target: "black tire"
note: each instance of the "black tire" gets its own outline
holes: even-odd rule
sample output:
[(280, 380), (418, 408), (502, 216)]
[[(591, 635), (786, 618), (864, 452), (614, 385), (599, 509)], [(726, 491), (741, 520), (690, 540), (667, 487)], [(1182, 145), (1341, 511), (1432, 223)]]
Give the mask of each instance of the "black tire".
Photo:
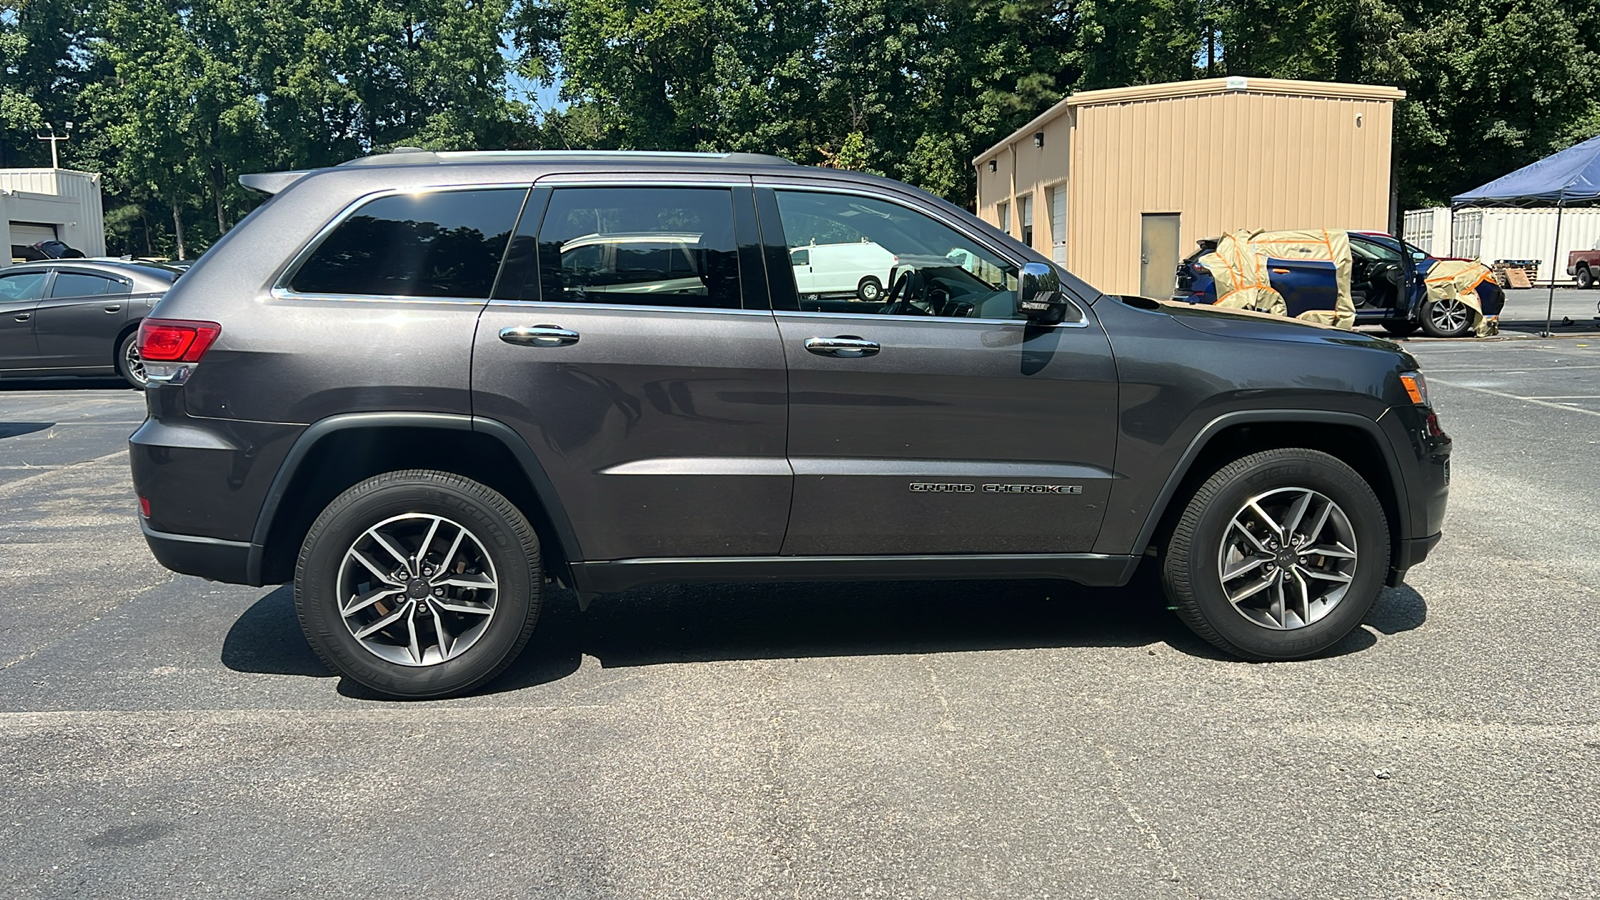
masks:
[[(355, 485), (330, 502), (311, 527), (301, 547), (295, 575), (295, 605), (305, 637), (319, 656), (335, 670), (376, 692), (407, 699), (438, 698), (466, 692), (490, 680), (513, 661), (529, 639), (541, 606), (542, 572), (538, 540), (525, 515), (499, 492), (462, 476), (432, 470), (404, 470), (382, 474)], [(446, 570), (456, 560), (463, 578), (487, 576), (495, 586), (487, 622), (473, 635), (475, 617), (422, 609), (431, 600), (427, 584), (419, 594), (404, 592), (393, 599), (394, 615), (411, 603), (423, 614), (406, 617), (411, 623), (425, 623), (416, 633), (427, 637), (433, 615), (462, 629), (452, 643), (459, 656), (404, 664), (382, 657), (368, 645), (380, 643), (391, 632), (381, 631), (367, 643), (357, 639), (343, 612), (340, 584), (348, 556), (381, 525), (399, 518), (424, 522), (436, 517), (463, 530), (465, 536), (449, 549), (453, 557), (427, 553), (439, 570), (426, 570), (435, 579), (456, 577)], [(462, 608), (475, 605), (481, 594), (466, 589), (442, 598)], [(396, 542), (415, 559), (426, 538), (408, 546), (402, 536)], [(443, 526), (444, 537), (429, 532), (435, 552), (453, 538)], [(442, 636), (432, 647), (440, 657), (453, 651)], [(407, 583), (431, 582), (422, 576), (424, 562), (415, 562), (418, 571)], [(375, 603), (376, 616), (388, 616), (390, 607)], [(393, 559), (374, 554), (386, 566), (404, 565)], [(488, 560), (468, 572), (467, 559)], [(394, 654), (410, 652), (396, 643)], [(464, 649), (459, 643), (472, 635)], [(351, 563), (350, 572), (362, 572)]]
[[(1362, 622), (1383, 586), (1390, 560), (1389, 526), (1379, 500), (1358, 473), (1331, 455), (1310, 449), (1290, 448), (1258, 452), (1230, 463), (1211, 475), (1188, 502), (1167, 544), (1162, 565), (1162, 585), (1179, 616), (1196, 634), (1228, 653), (1252, 661), (1291, 660), (1317, 655), (1340, 641)], [(1225, 543), (1234, 533), (1235, 514), (1243, 515), (1246, 501), (1259, 497), (1292, 496), (1295, 489), (1314, 493), (1337, 504), (1345, 525), (1353, 532), (1355, 558), (1348, 561), (1351, 578), (1342, 595), (1320, 614), (1278, 629), (1256, 620), (1270, 617), (1273, 606), (1255, 618), (1256, 611), (1230, 602), (1224, 583)], [(1344, 565), (1344, 561), (1327, 559), (1312, 552), (1298, 560), (1304, 564), (1308, 558)], [(1252, 605), (1271, 601), (1272, 589), (1253, 598)], [(1292, 587), (1285, 591), (1286, 606), (1293, 606)], [(1257, 569), (1267, 579), (1270, 564)], [(1323, 585), (1328, 582), (1300, 579), (1307, 584)]]
[(135, 329), (124, 336), (117, 344), (115, 362), (118, 374), (132, 387), (142, 390), (148, 385), (148, 378), (145, 373), (142, 362), (139, 358), (137, 345), (139, 330)]
[(1421, 311), (1420, 323), (1422, 331), (1430, 337), (1439, 338), (1458, 338), (1472, 334), (1474, 316), (1471, 308), (1457, 299), (1447, 301), (1427, 301)]
[(1581, 289), (1586, 289), (1594, 286), (1596, 280), (1588, 265), (1579, 265), (1577, 269), (1575, 277), (1576, 281), (1576, 286)]
[(1402, 320), (1385, 320), (1380, 323), (1385, 332), (1392, 336), (1404, 338), (1415, 334), (1419, 326), (1415, 323)]
[(866, 302), (875, 302), (883, 296), (883, 287), (881, 281), (874, 276), (866, 276), (859, 282), (856, 294), (859, 299)]

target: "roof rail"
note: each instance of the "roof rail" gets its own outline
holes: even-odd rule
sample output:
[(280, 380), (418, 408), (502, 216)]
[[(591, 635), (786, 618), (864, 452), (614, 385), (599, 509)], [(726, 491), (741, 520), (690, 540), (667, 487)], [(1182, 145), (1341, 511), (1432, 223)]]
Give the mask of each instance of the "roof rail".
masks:
[(349, 160), (340, 166), (361, 166), (439, 164), (446, 163), (587, 160), (620, 159), (647, 161), (652, 159), (685, 161), (698, 160), (767, 165), (797, 165), (790, 160), (775, 155), (739, 152), (716, 153), (710, 152), (617, 150), (489, 150), (467, 151), (428, 151), (410, 147), (398, 147), (390, 151)]

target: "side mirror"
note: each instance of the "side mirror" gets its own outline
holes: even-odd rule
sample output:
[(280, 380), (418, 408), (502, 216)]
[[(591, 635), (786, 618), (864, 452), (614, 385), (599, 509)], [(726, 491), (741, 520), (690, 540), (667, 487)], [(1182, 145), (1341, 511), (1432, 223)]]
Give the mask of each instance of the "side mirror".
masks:
[(1018, 297), (1018, 311), (1030, 321), (1045, 324), (1053, 324), (1061, 321), (1069, 305), (1060, 288), (1059, 275), (1052, 265), (1035, 262), (1027, 262), (1021, 267)]

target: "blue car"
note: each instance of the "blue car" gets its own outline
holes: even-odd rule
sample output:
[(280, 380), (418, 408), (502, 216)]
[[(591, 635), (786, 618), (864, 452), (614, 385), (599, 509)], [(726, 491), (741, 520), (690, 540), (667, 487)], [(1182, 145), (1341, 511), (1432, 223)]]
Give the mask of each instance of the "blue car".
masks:
[[(1373, 232), (1348, 232), (1352, 260), (1351, 299), (1355, 308), (1357, 324), (1380, 324), (1389, 334), (1404, 337), (1421, 330), (1432, 337), (1461, 337), (1473, 333), (1476, 316), (1469, 306), (1455, 299), (1428, 301), (1428, 279), (1442, 261), (1389, 234)], [(1291, 317), (1307, 309), (1331, 309), (1336, 289), (1333, 265), (1326, 262), (1271, 259), (1270, 283), (1284, 298)], [(1214, 278), (1198, 260), (1217, 247), (1217, 239), (1203, 239), (1195, 252), (1179, 263), (1173, 299), (1194, 303), (1213, 304), (1217, 301)], [(1484, 316), (1497, 317), (1504, 306), (1504, 291), (1492, 278), (1475, 287)]]

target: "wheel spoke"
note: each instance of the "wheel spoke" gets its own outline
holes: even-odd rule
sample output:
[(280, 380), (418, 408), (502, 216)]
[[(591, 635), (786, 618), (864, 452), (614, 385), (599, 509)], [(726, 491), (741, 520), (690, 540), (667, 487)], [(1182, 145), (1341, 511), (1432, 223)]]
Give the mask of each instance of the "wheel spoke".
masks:
[(1269, 614), (1280, 627), (1287, 627), (1286, 616), (1286, 597), (1281, 574), (1271, 582), (1272, 587), (1271, 604)]
[(383, 617), (352, 634), (358, 639), (364, 639), (391, 625), (406, 615), (407, 607), (402, 606), (394, 612)]
[(396, 587), (400, 586), (388, 571), (380, 567), (362, 551), (353, 549), (347, 555), (357, 561), (384, 584)]
[(1243, 523), (1237, 517), (1231, 522), (1232, 526), (1245, 536), (1250, 542), (1256, 550), (1262, 553), (1270, 553), (1263, 542), (1245, 527)]
[(1284, 526), (1282, 534), (1286, 537), (1291, 537), (1296, 533), (1305, 514), (1313, 498), (1312, 492), (1306, 491), (1292, 505), (1288, 515), (1288, 520)]
[(411, 571), (411, 558), (397, 546), (393, 540), (375, 529), (371, 529), (368, 533), (373, 537), (376, 542), (396, 558), (407, 571)]
[(1261, 508), (1256, 500), (1252, 499), (1248, 504), (1248, 508), (1257, 514), (1263, 523), (1267, 525), (1280, 540), (1284, 538), (1285, 534), (1281, 525), (1270, 516)]
[(1309, 546), (1303, 551), (1304, 555), (1318, 555), (1331, 558), (1350, 559), (1356, 559), (1356, 553), (1342, 544), (1318, 545)]
[(437, 599), (431, 602), (434, 608), (457, 613), (488, 616), (493, 613), (493, 609), (443, 601)]
[(1344, 583), (1348, 583), (1353, 580), (1353, 576), (1338, 572), (1331, 572), (1308, 568), (1299, 568), (1298, 572), (1307, 577), (1334, 582)]
[(1222, 578), (1224, 582), (1232, 580), (1259, 567), (1267, 561), (1266, 557), (1254, 556), (1242, 560), (1239, 564), (1223, 573)]
[(1308, 543), (1315, 541), (1319, 536), (1329, 520), (1334, 507), (1332, 500), (1326, 500), (1321, 511), (1312, 527), (1302, 532)]
[(438, 644), (441, 659), (448, 659), (450, 655), (450, 646), (451, 638), (443, 623), (443, 618), (436, 610), (432, 617), (434, 629)]
[(347, 617), (351, 616), (369, 607), (386, 597), (402, 593), (404, 589), (397, 587), (384, 587), (375, 589), (363, 595), (353, 597), (348, 605), (343, 608), (342, 614)]
[(444, 574), (448, 574), (455, 556), (467, 534), (465, 528), (458, 528), (458, 532), (447, 553), (442, 557), (439, 571)]
[(417, 554), (417, 558), (419, 565), (425, 560), (429, 549), (432, 543), (442, 519), (434, 518)]
[(1300, 596), (1300, 615), (1302, 624), (1311, 624), (1311, 597), (1309, 587), (1298, 571), (1293, 574)]
[(407, 618), (408, 650), (413, 660), (419, 664), (423, 662), (423, 657), (418, 638), (416, 620), (418, 605), (413, 603), (410, 609), (410, 614)]
[(494, 581), (485, 575), (479, 574), (462, 574), (433, 580), (431, 584), (436, 587), (443, 586), (476, 589), (493, 589), (497, 586)]
[(1236, 593), (1229, 594), (1228, 598), (1230, 602), (1236, 605), (1242, 601), (1251, 597), (1272, 586), (1276, 580), (1276, 575), (1267, 575), (1261, 580), (1256, 582)]

